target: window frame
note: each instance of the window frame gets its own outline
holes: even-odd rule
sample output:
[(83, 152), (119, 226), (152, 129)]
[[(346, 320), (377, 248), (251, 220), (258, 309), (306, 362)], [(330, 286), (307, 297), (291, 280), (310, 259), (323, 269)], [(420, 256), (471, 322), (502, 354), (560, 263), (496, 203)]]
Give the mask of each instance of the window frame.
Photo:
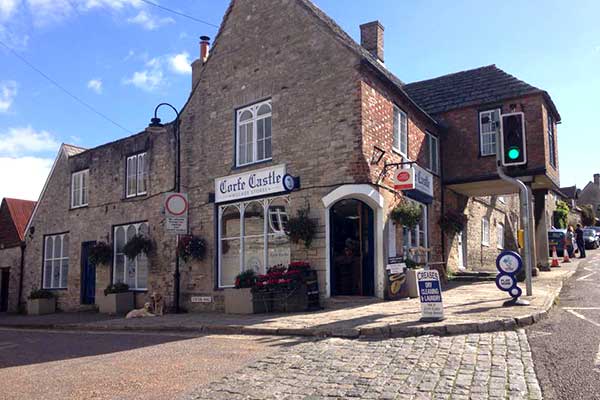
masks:
[[(408, 158), (408, 139), (409, 121), (408, 114), (398, 106), (394, 104), (393, 108), (393, 122), (398, 115), (398, 131), (396, 133), (396, 127), (394, 121), (392, 125), (393, 129), (392, 136), (392, 150), (397, 153), (407, 158)], [(405, 122), (405, 132), (402, 132), (401, 125), (402, 127), (400, 116), (404, 116)], [(402, 139), (405, 138), (405, 150), (402, 149)], [(396, 134), (398, 133), (398, 143), (399, 147), (396, 146)]]
[[(495, 156), (497, 152), (498, 146), (498, 137), (500, 125), (500, 121), (502, 113), (501, 107), (491, 108), (492, 109), (480, 110), (478, 112), (478, 118), (479, 140), (479, 156), (482, 157)], [(483, 148), (484, 145), (483, 134), (492, 136), (490, 132), (483, 132), (482, 120), (483, 114), (488, 114), (492, 115), (497, 111), (498, 113), (498, 124), (495, 130), (494, 147), (494, 151), (490, 153), (484, 153)]]
[[(89, 168), (76, 171), (71, 173), (70, 200), (70, 208), (73, 209), (87, 207), (89, 202)], [(76, 184), (76, 179), (78, 179), (79, 188), (78, 192), (79, 200), (80, 202), (76, 204), (75, 192)], [(83, 202), (84, 194), (85, 196), (85, 202)]]
[[(428, 204), (420, 202), (416, 200), (407, 197), (406, 200), (421, 207), (422, 211), (422, 221), (423, 229), (421, 229), (421, 224), (417, 224), (414, 228), (410, 229), (403, 225), (401, 226), (402, 232), (402, 245), (403, 253), (407, 256), (410, 248), (420, 247), (429, 248), (429, 240), (428, 236), (429, 232), (429, 211)], [(416, 246), (412, 246), (413, 239), (413, 235), (416, 236), (415, 241)], [(430, 255), (428, 251), (426, 255), (428, 262)], [(421, 243), (421, 236), (423, 236), (424, 243)]]
[[(439, 141), (438, 137), (434, 135), (427, 131), (426, 132), (426, 142), (428, 153), (428, 161), (427, 159), (428, 164), (427, 169), (431, 172), (435, 174), (439, 174)], [(433, 167), (434, 155), (432, 149), (434, 141), (435, 143), (435, 170)]]
[[(42, 249), (42, 265), (41, 288), (45, 290), (68, 290), (69, 257), (69, 248), (65, 249), (64, 242), (64, 238), (69, 235), (69, 232), (63, 232), (59, 233), (49, 234), (43, 236)], [(47, 245), (47, 241), (51, 238), (56, 238), (61, 237), (61, 257), (54, 257), (53, 253), (51, 258), (47, 258), (48, 255), (46, 251)], [(59, 281), (57, 286), (52, 285), (53, 282), (49, 285), (47, 285), (46, 278), (46, 262), (51, 260), (52, 264), (51, 282), (53, 280), (54, 272), (54, 260), (59, 262)], [(62, 281), (62, 261), (67, 260), (66, 273), (67, 273), (66, 284), (64, 287), (59, 283)], [(53, 241), (52, 250), (54, 252), (54, 243)], [(69, 244), (70, 246), (70, 239)]]
[(482, 217), (481, 222), (481, 244), (484, 246), (489, 246), (490, 242), (490, 222), (488, 218), (484, 217)]
[(497, 248), (503, 250), (505, 245), (504, 241), (505, 229), (504, 224), (498, 222), (496, 225), (497, 244)]
[[(148, 232), (149, 232), (149, 225), (148, 221), (139, 221), (135, 222), (131, 222), (123, 224), (113, 225), (112, 228), (112, 246), (113, 250), (110, 282), (115, 285), (116, 281), (117, 255), (123, 255), (125, 260), (123, 266), (123, 276), (125, 279), (128, 258), (122, 253), (117, 253), (116, 233), (118, 228), (123, 228), (125, 236), (125, 245), (127, 237), (127, 231), (130, 226), (135, 226), (136, 234), (139, 234), (141, 226), (145, 224)], [(135, 264), (135, 275), (136, 287), (129, 286), (129, 291), (140, 292), (146, 292), (148, 289), (148, 282), (150, 274), (150, 268), (147, 256), (143, 255), (146, 259), (147, 277), (146, 288), (137, 287), (139, 258), (141, 255), (134, 260)]]
[(549, 164), (554, 168), (556, 168), (556, 151), (555, 146), (556, 144), (555, 139), (554, 120), (552, 116), (548, 110), (547, 112), (547, 131), (548, 135), (549, 153)]
[[(217, 245), (217, 258), (216, 263), (217, 269), (215, 285), (217, 289), (222, 289), (234, 287), (233, 285), (226, 285), (222, 283), (222, 262), (223, 242), (230, 240), (239, 240), (239, 273), (245, 271), (245, 243), (247, 238), (255, 238), (262, 237), (263, 241), (263, 251), (262, 258), (263, 264), (262, 269), (259, 273), (264, 274), (269, 265), (269, 238), (278, 236), (283, 237), (287, 237), (284, 231), (278, 231), (272, 229), (269, 210), (272, 204), (277, 201), (284, 201), (286, 209), (286, 218), (289, 218), (290, 197), (286, 195), (251, 199), (245, 199), (240, 201), (218, 204), (216, 209), (217, 217), (216, 235)], [(247, 235), (244, 218), (247, 205), (258, 203), (263, 206), (263, 231), (262, 235)], [(223, 229), (222, 220), (224, 210), (230, 207), (236, 208), (239, 214), (239, 235), (223, 237), (222, 234)], [(278, 220), (282, 222), (281, 211), (279, 211)], [(291, 260), (291, 243), (288, 238), (290, 249), (290, 262)]]
[[(129, 155), (125, 157), (125, 198), (131, 198), (148, 195), (148, 185), (149, 171), (147, 158), (148, 152), (146, 151), (142, 151), (137, 153)], [(130, 195), (129, 191), (130, 187), (129, 182), (129, 160), (133, 159), (135, 160), (135, 190)], [(144, 191), (140, 190), (140, 182), (144, 182)], [(140, 156), (144, 161), (140, 172)]]
[[(234, 115), (235, 126), (234, 155), (234, 164), (235, 168), (241, 168), (256, 164), (272, 161), (273, 127), (273, 108), (272, 99), (268, 98), (236, 109)], [(271, 153), (269, 157), (264, 157), (259, 160), (258, 157), (258, 121), (268, 118), (270, 118), (270, 143)], [(252, 126), (252, 155), (253, 159), (249, 162), (247, 161), (243, 163), (240, 162), (240, 145), (241, 141), (240, 134), (241, 134), (240, 127), (250, 125)], [(240, 117), (245, 111), (249, 111), (252, 116), (249, 122), (240, 123)], [(258, 116), (258, 111), (265, 103), (269, 106), (270, 112), (264, 115)], [(263, 143), (266, 143), (265, 136), (263, 136)]]

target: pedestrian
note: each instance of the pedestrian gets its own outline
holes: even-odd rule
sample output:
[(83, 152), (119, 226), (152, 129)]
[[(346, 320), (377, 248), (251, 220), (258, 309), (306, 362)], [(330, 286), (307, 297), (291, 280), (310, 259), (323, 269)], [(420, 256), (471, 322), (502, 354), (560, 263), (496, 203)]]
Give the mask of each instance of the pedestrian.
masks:
[(576, 224), (577, 228), (575, 231), (576, 239), (576, 243), (580, 253), (580, 257), (578, 258), (584, 258), (586, 257), (585, 244), (582, 227), (578, 222), (577, 226)]
[(565, 239), (565, 249), (567, 252), (569, 257), (572, 258), (574, 257), (574, 243), (575, 239), (574, 230), (572, 225), (569, 225), (566, 232)]

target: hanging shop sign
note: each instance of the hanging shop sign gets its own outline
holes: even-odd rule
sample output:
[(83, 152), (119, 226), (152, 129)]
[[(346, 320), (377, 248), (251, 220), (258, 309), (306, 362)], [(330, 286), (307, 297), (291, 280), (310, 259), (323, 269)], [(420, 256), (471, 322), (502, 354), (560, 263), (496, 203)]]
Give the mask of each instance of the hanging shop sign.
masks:
[(433, 197), (433, 175), (416, 164), (414, 164), (411, 168), (405, 169), (398, 169), (394, 171), (393, 178), (393, 186), (395, 190), (404, 191), (413, 191), (424, 195), (431, 198)]
[(254, 197), (291, 191), (299, 186), (299, 178), (286, 174), (286, 164), (281, 164), (275, 166), (259, 169), (215, 179), (215, 202), (218, 203)]
[(188, 234), (188, 211), (189, 207), (188, 198), (186, 193), (166, 193), (164, 197), (164, 202), (163, 206), (165, 214), (165, 228), (168, 233), (177, 234)]
[(439, 321), (444, 319), (441, 284), (440, 283), (439, 275), (437, 270), (426, 270), (422, 269), (417, 271), (417, 277), (419, 296), (421, 304), (422, 316), (421, 321)]

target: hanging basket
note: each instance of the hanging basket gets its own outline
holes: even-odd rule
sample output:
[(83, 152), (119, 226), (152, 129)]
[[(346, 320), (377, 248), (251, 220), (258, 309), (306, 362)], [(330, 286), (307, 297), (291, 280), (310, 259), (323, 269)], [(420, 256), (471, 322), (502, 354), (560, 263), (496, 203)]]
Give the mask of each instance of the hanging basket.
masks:
[(178, 255), (185, 263), (192, 259), (195, 260), (201, 260), (204, 258), (206, 251), (206, 244), (205, 240), (200, 237), (195, 236), (191, 235), (188, 235), (180, 237), (178, 247)]
[(102, 242), (98, 242), (91, 247), (89, 253), (88, 260), (91, 264), (98, 265), (109, 265), (112, 259), (113, 254), (113, 250), (111, 246), (105, 242), (100, 241)]
[(297, 215), (294, 217), (289, 218), (285, 232), (290, 238), (291, 242), (297, 243), (302, 240), (306, 248), (309, 248), (315, 235), (317, 227), (315, 222), (308, 217), (309, 210), (307, 208), (298, 210)]
[(391, 212), (390, 217), (396, 224), (404, 226), (408, 228), (414, 228), (421, 221), (422, 215), (422, 211), (421, 207), (417, 205), (407, 201), (400, 204), (394, 208)]
[(143, 235), (137, 234), (132, 237), (123, 247), (123, 252), (130, 260), (134, 260), (138, 256), (143, 253), (147, 256), (153, 249), (153, 244), (151, 240)]

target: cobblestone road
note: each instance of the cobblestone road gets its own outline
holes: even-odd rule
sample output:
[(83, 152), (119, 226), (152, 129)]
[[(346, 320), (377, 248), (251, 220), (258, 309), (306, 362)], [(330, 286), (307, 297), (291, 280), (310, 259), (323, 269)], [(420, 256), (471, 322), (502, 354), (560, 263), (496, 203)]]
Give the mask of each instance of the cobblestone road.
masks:
[(524, 330), (443, 337), (428, 336), (371, 341), (332, 339), (301, 343), (292, 347), (280, 349), (276, 352), (228, 377), (212, 383), (187, 396), (186, 399), (303, 399), (342, 398), (387, 399), (541, 399), (542, 395), (534, 370), (530, 348)]

